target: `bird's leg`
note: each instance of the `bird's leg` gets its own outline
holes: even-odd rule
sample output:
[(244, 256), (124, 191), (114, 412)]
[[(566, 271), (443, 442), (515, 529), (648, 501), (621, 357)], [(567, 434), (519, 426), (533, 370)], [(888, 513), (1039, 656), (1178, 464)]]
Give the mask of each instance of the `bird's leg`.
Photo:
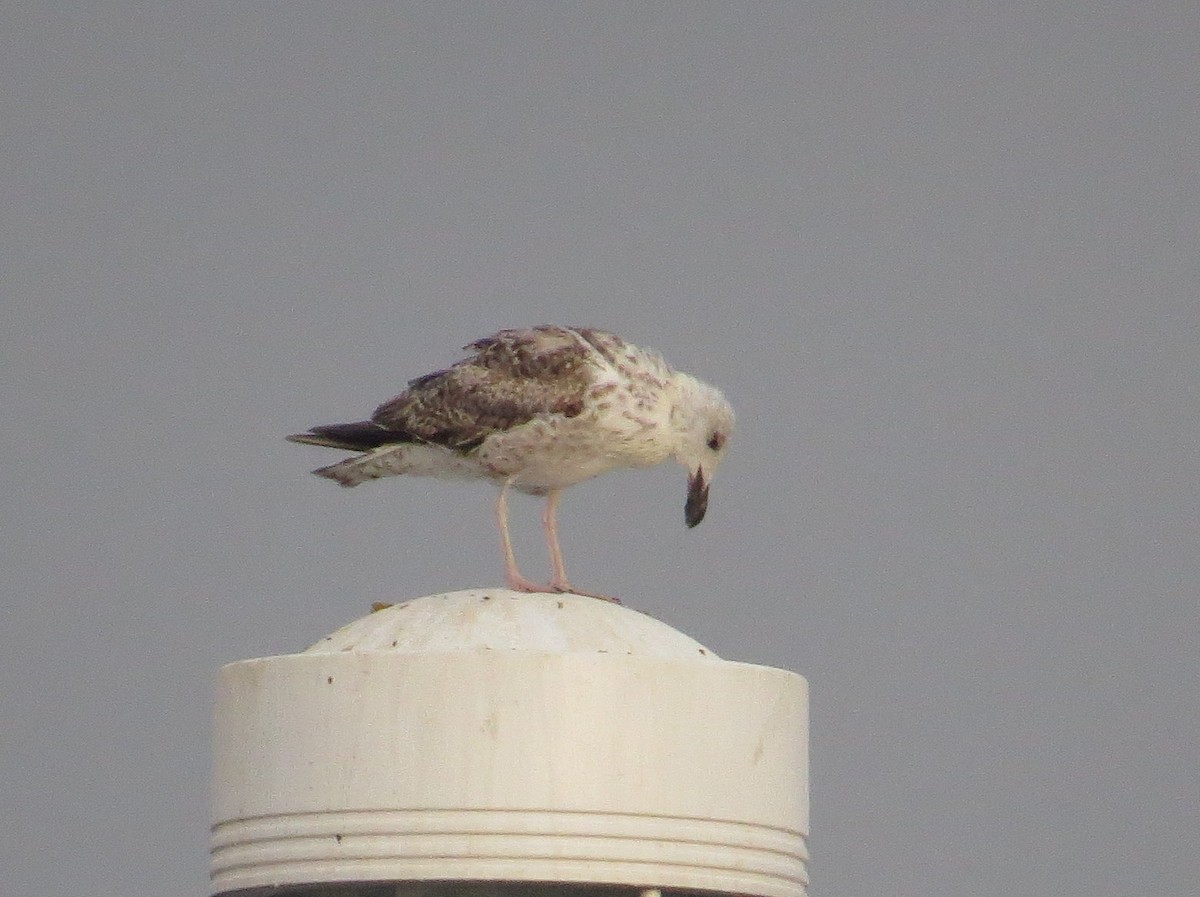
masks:
[(506, 566), (506, 580), (508, 587), (516, 591), (531, 592), (544, 592), (552, 589), (528, 580), (520, 574), (515, 557), (508, 527), (508, 516), (507, 493), (513, 478), (511, 477), (503, 483), (495, 506), (495, 510)]
[(571, 586), (566, 576), (564, 561), (557, 534), (556, 513), (561, 491), (556, 489), (548, 492), (543, 515), (543, 525), (552, 567), (552, 579), (549, 585), (549, 590), (592, 597), (618, 604), (622, 603), (618, 598), (577, 589)]
[(562, 491), (556, 489), (548, 492), (543, 513), (542, 521), (552, 568), (552, 576), (550, 587), (556, 591), (571, 592), (571, 586), (566, 576), (564, 560), (558, 538), (556, 520), (557, 505)]

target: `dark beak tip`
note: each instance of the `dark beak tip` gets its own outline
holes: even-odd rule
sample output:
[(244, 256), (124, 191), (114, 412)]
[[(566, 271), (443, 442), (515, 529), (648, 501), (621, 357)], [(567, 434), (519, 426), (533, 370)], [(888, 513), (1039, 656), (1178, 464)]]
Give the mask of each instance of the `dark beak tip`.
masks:
[(693, 528), (703, 520), (706, 513), (708, 501), (708, 485), (704, 480), (702, 475), (698, 473), (689, 480), (688, 494), (685, 509), (685, 522), (688, 528)]

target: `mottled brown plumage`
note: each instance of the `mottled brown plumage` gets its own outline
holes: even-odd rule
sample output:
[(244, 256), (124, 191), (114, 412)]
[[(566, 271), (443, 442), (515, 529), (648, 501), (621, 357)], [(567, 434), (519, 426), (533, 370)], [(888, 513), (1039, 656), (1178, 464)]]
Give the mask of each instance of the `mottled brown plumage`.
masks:
[(405, 392), (378, 407), (370, 419), (378, 426), (417, 440), (465, 451), (479, 446), (489, 435), (509, 430), (540, 415), (561, 415), (569, 419), (581, 413), (589, 381), (588, 351), (575, 340), (563, 338), (558, 328), (541, 327), (533, 329), (541, 337), (530, 340), (527, 331), (505, 331), (466, 346), (477, 353), (449, 368), (414, 379)]

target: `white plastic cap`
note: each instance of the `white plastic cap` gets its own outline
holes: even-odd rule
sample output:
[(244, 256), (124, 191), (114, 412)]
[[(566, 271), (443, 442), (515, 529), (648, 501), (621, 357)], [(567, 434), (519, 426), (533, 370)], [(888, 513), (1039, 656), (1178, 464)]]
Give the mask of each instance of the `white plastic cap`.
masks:
[(220, 673), (216, 706), (212, 877), (214, 894), (267, 892), (322, 883), (396, 883), (398, 893), (429, 893), (435, 882), (543, 882), (705, 890), (776, 897), (805, 897), (807, 885), (808, 778), (806, 682), (793, 672), (721, 660), (694, 640), (636, 611), (588, 597), (472, 590), (422, 598), (369, 614), (299, 654), (229, 663)]

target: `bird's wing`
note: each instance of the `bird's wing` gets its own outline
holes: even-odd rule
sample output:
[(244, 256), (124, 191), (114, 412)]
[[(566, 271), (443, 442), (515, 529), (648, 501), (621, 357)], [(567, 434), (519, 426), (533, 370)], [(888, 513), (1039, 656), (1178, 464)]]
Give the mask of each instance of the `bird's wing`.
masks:
[(373, 423), (414, 439), (469, 452), (489, 436), (545, 415), (573, 417), (581, 413), (592, 377), (590, 341), (567, 328), (545, 326), (521, 330), (505, 330), (469, 345), (476, 353), (447, 369), (414, 379), (405, 392), (378, 407), (372, 416)]

